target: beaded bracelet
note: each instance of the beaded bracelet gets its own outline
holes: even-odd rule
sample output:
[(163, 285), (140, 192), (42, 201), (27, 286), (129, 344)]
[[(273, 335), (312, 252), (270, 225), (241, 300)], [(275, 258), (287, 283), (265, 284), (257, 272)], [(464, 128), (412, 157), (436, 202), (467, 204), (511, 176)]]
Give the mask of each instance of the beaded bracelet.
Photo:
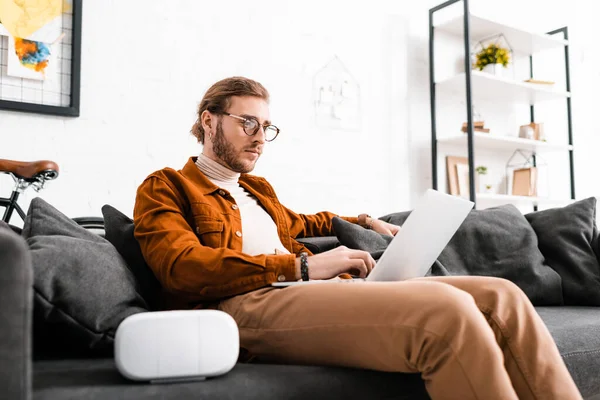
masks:
[(309, 280), (308, 267), (308, 253), (306, 252), (302, 252), (300, 253), (301, 271), (301, 276), (303, 281), (307, 281)]

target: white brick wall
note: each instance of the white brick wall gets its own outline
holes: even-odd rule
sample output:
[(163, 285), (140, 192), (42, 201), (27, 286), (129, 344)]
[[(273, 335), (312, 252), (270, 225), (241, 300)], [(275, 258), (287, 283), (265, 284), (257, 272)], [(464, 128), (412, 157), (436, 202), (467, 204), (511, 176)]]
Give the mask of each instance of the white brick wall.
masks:
[[(0, 158), (31, 160), (54, 159), (61, 167), (61, 176), (39, 194), (70, 216), (99, 215), (102, 204), (110, 203), (131, 216), (136, 188), (148, 173), (166, 166), (180, 168), (188, 157), (201, 151), (188, 132), (193, 121), (196, 104), (210, 84), (226, 76), (243, 75), (262, 81), (272, 93), (271, 118), (283, 130), (280, 137), (269, 145), (255, 172), (270, 179), (284, 204), (302, 213), (326, 209), (350, 215), (365, 211), (378, 215), (411, 207), (420, 192), (430, 186), (429, 99), (427, 56), (427, 10), (438, 1), (379, 1), (354, 6), (342, 1), (245, 1), (211, 2), (188, 0), (87, 0), (84, 5), (81, 104), (81, 117), (74, 119), (0, 111)], [(599, 142), (594, 114), (598, 108), (596, 96), (600, 85), (598, 53), (592, 47), (592, 17), (600, 11), (593, 0), (582, 0), (549, 8), (543, 0), (493, 2), (472, 0), (473, 6), (508, 18), (516, 24), (543, 31), (564, 25), (570, 26), (573, 44), (571, 52), (578, 197), (600, 194), (595, 159)], [(361, 128), (353, 132), (317, 127), (312, 106), (312, 77), (336, 54), (361, 85)], [(0, 175), (0, 195), (9, 195), (12, 180)], [(24, 207), (36, 193), (28, 192), (23, 201)], [(541, 17), (530, 19), (531, 12)]]

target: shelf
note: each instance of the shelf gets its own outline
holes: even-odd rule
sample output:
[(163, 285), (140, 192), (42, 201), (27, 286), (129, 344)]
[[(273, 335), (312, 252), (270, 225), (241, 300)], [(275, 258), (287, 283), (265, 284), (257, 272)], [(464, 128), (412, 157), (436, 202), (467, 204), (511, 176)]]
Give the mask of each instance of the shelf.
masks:
[[(467, 2), (456, 8), (453, 1), (446, 1), (429, 10), (429, 29), (429, 40), (430, 51), (439, 51), (443, 63), (439, 65), (433, 64), (437, 57), (429, 57), (429, 67), (434, 73), (430, 74), (431, 97), (432, 133), (439, 132), (431, 147), (434, 184), (437, 188), (441, 176), (439, 172), (441, 155), (460, 150), (460, 154), (467, 153), (468, 135), (461, 131), (460, 121), (449, 126), (444, 118), (444, 128), (438, 120), (437, 107), (453, 102), (452, 112), (456, 113), (462, 103), (466, 111), (475, 105), (480, 106), (484, 103), (499, 112), (507, 112), (507, 106), (532, 106), (532, 115), (535, 107), (544, 102), (556, 101), (556, 105), (564, 104), (570, 128), (572, 121), (571, 102), (566, 100), (570, 99), (572, 94), (566, 90), (564, 82), (569, 82), (569, 60), (566, 51), (570, 42), (566, 40), (567, 26), (555, 30), (555, 35), (531, 32), (526, 24), (519, 28), (501, 23), (494, 19), (471, 13)], [(565, 69), (565, 80), (553, 85), (540, 84), (525, 82), (529, 75), (524, 61), (522, 67), (503, 70), (501, 74), (496, 75), (477, 70), (470, 70), (469, 63), (478, 42), (502, 35), (509, 44), (515, 58), (528, 58), (549, 50), (554, 56), (564, 52)], [(473, 150), (465, 158), (473, 157), (468, 161), (482, 163), (483, 159), (504, 157), (506, 152), (520, 150), (524, 153), (573, 152), (575, 148), (568, 141), (553, 137), (551, 143), (520, 138), (508, 127), (505, 131), (495, 130), (491, 133), (473, 132)], [(534, 197), (487, 193), (479, 193), (474, 197), (478, 208), (487, 208), (506, 204), (544, 209), (568, 204), (573, 202), (566, 193), (560, 194), (551, 190), (552, 185), (549, 181), (547, 191), (540, 191), (542, 195), (554, 193), (564, 198)], [(573, 187), (573, 166), (571, 161), (569, 170), (571, 187)], [(478, 182), (474, 180), (468, 183), (470, 191), (477, 188)], [(466, 96), (467, 78), (469, 78), (471, 96)], [(469, 27), (469, 36), (464, 35), (465, 21)], [(510, 179), (507, 173), (503, 181), (508, 188)], [(441, 38), (442, 43), (437, 43), (436, 38)], [(529, 18), (537, 18), (534, 13)], [(466, 69), (460, 69), (466, 63)], [(569, 137), (573, 134), (569, 128)], [(501, 164), (495, 160), (492, 164)]]
[[(574, 149), (572, 145), (564, 145), (538, 141), (514, 137), (494, 135), (488, 133), (474, 132), (474, 146), (484, 148), (499, 150), (514, 150), (519, 149), (532, 151), (538, 153), (556, 151), (566, 151)], [(461, 133), (450, 136), (446, 136), (438, 138), (438, 143), (442, 144), (453, 145), (467, 146), (467, 133)]]
[[(510, 44), (514, 51), (531, 54), (544, 50), (555, 48), (567, 45), (568, 41), (564, 39), (545, 34), (533, 33), (505, 25), (492, 20), (477, 16), (471, 13), (470, 16), (470, 37), (472, 42), (477, 41), (496, 34), (502, 33)], [(455, 35), (462, 36), (464, 19), (462, 14), (435, 27)]]
[(496, 194), (479, 193), (475, 195), (477, 201), (488, 202), (492, 202), (500, 204), (514, 204), (543, 205), (552, 206), (554, 205), (558, 206), (571, 203), (575, 200), (567, 199), (555, 199), (539, 197), (519, 196)]
[[(476, 71), (471, 71), (471, 85), (474, 102), (484, 99), (499, 101), (501, 100), (528, 104), (532, 105), (539, 102), (570, 97), (569, 92), (549, 88), (536, 84), (521, 82), (495, 76), (484, 72)], [(466, 86), (466, 75), (464, 72), (441, 81), (436, 84), (438, 90), (456, 94), (464, 94)]]

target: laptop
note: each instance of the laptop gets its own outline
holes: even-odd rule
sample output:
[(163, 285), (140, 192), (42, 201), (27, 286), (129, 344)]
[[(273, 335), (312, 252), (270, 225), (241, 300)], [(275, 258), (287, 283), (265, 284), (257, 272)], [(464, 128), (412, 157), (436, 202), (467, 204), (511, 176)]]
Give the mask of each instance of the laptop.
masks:
[(399, 231), (395, 236), (377, 262), (375, 267), (367, 277), (360, 279), (320, 280), (281, 282), (273, 282), (271, 286), (280, 287), (317, 283), (341, 283), (399, 281), (424, 276), (444, 249), (473, 208), (474, 203), (463, 198), (442, 193), (429, 188), (424, 194)]

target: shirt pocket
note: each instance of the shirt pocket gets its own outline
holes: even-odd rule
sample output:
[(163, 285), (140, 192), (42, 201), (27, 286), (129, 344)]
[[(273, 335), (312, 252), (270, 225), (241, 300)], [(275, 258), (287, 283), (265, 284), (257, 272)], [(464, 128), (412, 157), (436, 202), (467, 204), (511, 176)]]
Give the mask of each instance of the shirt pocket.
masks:
[(209, 247), (216, 248), (222, 247), (224, 241), (223, 237), (224, 231), (224, 222), (221, 220), (201, 216), (194, 218), (196, 226), (195, 231), (201, 243), (202, 244)]

